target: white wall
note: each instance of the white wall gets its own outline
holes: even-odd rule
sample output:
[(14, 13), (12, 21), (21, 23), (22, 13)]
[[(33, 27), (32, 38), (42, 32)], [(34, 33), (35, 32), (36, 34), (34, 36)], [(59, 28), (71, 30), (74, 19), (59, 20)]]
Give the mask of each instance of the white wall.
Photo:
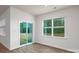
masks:
[(31, 15), (20, 10), (13, 7), (10, 7), (10, 50), (20, 47), (20, 26), (19, 22), (23, 21), (27, 21), (28, 22), (33, 23), (33, 43), (34, 41), (34, 37), (35, 33), (34, 35), (35, 29), (35, 22), (34, 24), (35, 20), (34, 22), (34, 16)]
[(0, 17), (0, 43), (2, 43), (5, 47), (9, 49), (10, 47), (10, 8), (8, 8)]
[[(55, 47), (57, 47), (68, 50), (72, 51), (79, 52), (79, 6), (73, 6), (73, 7), (61, 10), (57, 11), (58, 12), (53, 12), (41, 15), (37, 16), (36, 19), (36, 26), (35, 24), (36, 28), (35, 27), (36, 30), (36, 35), (35, 36), (36, 42), (47, 45)], [(47, 37), (42, 35), (42, 21), (46, 19), (56, 18), (57, 17), (65, 17), (65, 37), (63, 38), (51, 37)]]
[[(72, 7), (67, 9), (60, 10), (56, 12), (52, 12), (47, 14), (39, 15), (41, 16), (36, 16), (36, 18), (33, 18), (35, 17), (18, 9), (11, 7), (10, 8), (5, 11), (7, 12), (5, 12), (0, 16), (0, 20), (5, 19), (6, 26), (3, 28), (5, 28), (4, 32), (5, 30), (6, 35), (5, 37), (0, 35), (0, 42), (9, 49), (11, 50), (16, 48), (20, 47), (20, 35), (19, 22), (22, 21), (27, 21), (33, 23), (33, 42), (37, 42), (43, 44), (51, 46), (60, 47), (58, 48), (66, 49), (72, 51), (79, 52), (79, 7), (77, 6)], [(65, 17), (65, 38), (50, 37), (43, 36), (42, 33), (42, 21), (45, 19), (59, 17), (63, 17), (61, 16)]]

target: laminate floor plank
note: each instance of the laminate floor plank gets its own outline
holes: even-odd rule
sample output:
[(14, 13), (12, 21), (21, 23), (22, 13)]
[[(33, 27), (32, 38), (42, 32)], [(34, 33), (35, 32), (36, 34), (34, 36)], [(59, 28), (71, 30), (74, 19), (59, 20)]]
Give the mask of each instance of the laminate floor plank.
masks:
[(71, 53), (71, 52), (60, 49), (56, 48), (43, 45), (41, 44), (36, 43), (29, 45), (18, 48), (11, 51), (10, 51), (1, 44), (0, 45), (0, 53)]

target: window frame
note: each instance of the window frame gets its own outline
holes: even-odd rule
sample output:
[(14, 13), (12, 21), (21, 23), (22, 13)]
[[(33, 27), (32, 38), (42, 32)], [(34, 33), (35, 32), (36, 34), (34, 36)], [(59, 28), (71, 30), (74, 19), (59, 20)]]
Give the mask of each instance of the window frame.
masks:
[[(25, 45), (33, 43), (33, 22), (24, 20), (20, 20), (18, 26), (19, 24), (19, 30), (18, 28), (19, 32), (18, 36), (19, 34), (19, 43), (20, 47), (24, 46)], [(31, 23), (32, 25), (32, 42), (31, 43), (29, 42), (25, 44), (22, 44), (21, 46), (20, 42), (21, 38), (20, 39), (20, 34), (24, 34), (25, 33), (20, 33), (20, 23), (22, 23), (25, 22), (27, 23), (27, 29), (28, 27), (28, 23)], [(28, 30), (26, 30), (27, 34), (26, 32), (27, 36), (30, 36), (28, 34)], [(27, 39), (29, 39), (28, 37)]]
[[(53, 18), (45, 19), (42, 21), (42, 35), (46, 37), (50, 37), (57, 38), (65, 38), (65, 21), (64, 17), (57, 17)], [(64, 37), (60, 36), (54, 36), (54, 30), (55, 26), (54, 28), (54, 23), (53, 23), (55, 18), (63, 18), (64, 22), (64, 26), (57, 26), (60, 28), (64, 28)], [(44, 32), (44, 27), (45, 29), (44, 25), (44, 21), (47, 20), (48, 20), (51, 19), (52, 21), (52, 28), (51, 26), (52, 30), (52, 34), (50, 35), (45, 35)], [(51, 27), (46, 27), (49, 28)]]
[[(47, 20), (51, 20), (52, 22), (52, 18), (46, 18), (48, 19), (43, 19), (42, 22), (42, 36), (48, 37), (52, 37), (52, 33), (51, 35), (45, 35), (44, 32), (44, 28), (51, 28), (52, 31), (52, 27), (44, 27), (44, 21)], [(53, 26), (53, 25), (52, 24), (52, 26)]]

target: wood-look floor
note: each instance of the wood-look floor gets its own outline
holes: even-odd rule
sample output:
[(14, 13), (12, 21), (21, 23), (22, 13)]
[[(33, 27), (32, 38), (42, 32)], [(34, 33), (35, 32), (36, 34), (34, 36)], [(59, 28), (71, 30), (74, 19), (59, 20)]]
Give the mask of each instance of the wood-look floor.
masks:
[(0, 45), (0, 53), (70, 53), (70, 52), (56, 48), (51, 47), (39, 44), (35, 43), (34, 44), (30, 44), (32, 45), (25, 46), (15, 49), (11, 51), (10, 51), (1, 44)]
[(0, 53), (4, 53), (9, 51), (7, 48), (0, 43)]

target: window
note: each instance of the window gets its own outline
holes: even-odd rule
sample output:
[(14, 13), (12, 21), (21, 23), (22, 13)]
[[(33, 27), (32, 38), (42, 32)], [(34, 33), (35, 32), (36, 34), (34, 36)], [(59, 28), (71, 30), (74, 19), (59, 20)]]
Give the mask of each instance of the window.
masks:
[(44, 26), (43, 31), (44, 35), (46, 35), (51, 36), (52, 34), (52, 20), (50, 19), (48, 20), (44, 20)]
[(53, 20), (53, 35), (56, 36), (60, 37), (64, 37), (64, 18), (56, 18), (54, 19)]
[[(52, 20), (53, 19), (45, 20), (44, 21), (44, 28), (43, 29), (44, 35), (48, 35), (51, 36), (52, 35), (58, 37), (64, 37), (64, 17), (60, 17), (62, 18), (55, 18)], [(53, 27), (52, 25), (53, 23)], [(53, 32), (52, 33), (52, 31), (53, 31)]]

